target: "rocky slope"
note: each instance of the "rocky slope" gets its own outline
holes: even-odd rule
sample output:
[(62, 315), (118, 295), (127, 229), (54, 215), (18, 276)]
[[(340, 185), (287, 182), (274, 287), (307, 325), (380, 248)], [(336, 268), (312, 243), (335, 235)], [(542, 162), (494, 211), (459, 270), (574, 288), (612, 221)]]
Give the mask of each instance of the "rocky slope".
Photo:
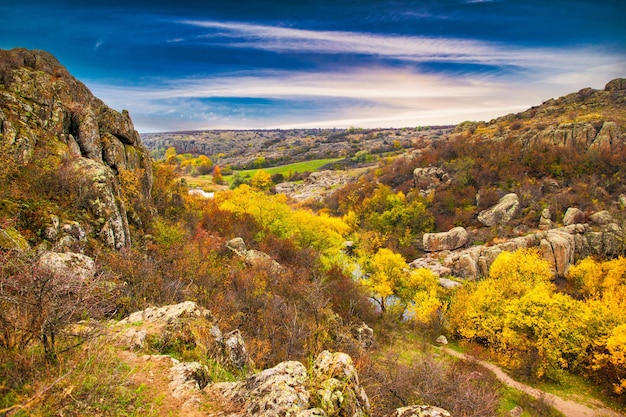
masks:
[[(44, 171), (41, 181), (57, 180), (54, 184), (59, 188), (55, 198), (60, 201), (68, 197), (76, 200), (68, 213), (36, 212), (35, 217), (51, 216), (47, 219), (36, 218), (34, 223), (42, 223), (41, 229), (34, 231), (41, 235), (46, 227), (51, 227), (47, 240), (54, 245), (62, 236), (63, 227), (82, 217), (82, 228), (108, 246), (118, 249), (130, 245), (129, 221), (124, 193), (120, 185), (120, 174), (129, 173), (136, 178), (140, 205), (149, 206), (152, 176), (149, 155), (133, 125), (128, 112), (117, 112), (92, 95), (86, 86), (76, 79), (51, 55), (45, 52), (14, 49), (0, 51), (0, 154), (5, 161), (11, 161), (14, 165), (5, 167), (8, 173), (0, 178), (6, 182), (34, 164)], [(28, 190), (10, 190), (7, 186), (0, 197), (6, 203), (3, 207), (19, 204), (25, 199), (36, 200), (38, 195), (28, 195)], [(16, 214), (7, 209), (2, 215), (7, 218)]]
[[(162, 387), (161, 397), (178, 404), (180, 415), (236, 417), (252, 416), (273, 417), (285, 416), (296, 417), (366, 417), (370, 412), (369, 400), (359, 381), (359, 377), (351, 357), (345, 353), (324, 351), (319, 354), (308, 369), (299, 361), (282, 362), (271, 368), (259, 371), (237, 381), (223, 382), (213, 380), (206, 365), (196, 362), (182, 362), (165, 355), (150, 354), (150, 344), (159, 345), (165, 340), (173, 346), (201, 346), (209, 357), (228, 368), (243, 371), (251, 369), (244, 342), (236, 329), (224, 335), (214, 322), (211, 312), (189, 301), (178, 304), (146, 309), (135, 313), (112, 326), (109, 335), (121, 351), (120, 359), (132, 366), (147, 362), (160, 363), (160, 373), (150, 373), (149, 379), (139, 376), (134, 382), (141, 385)], [(390, 417), (449, 417), (450, 413), (440, 408), (424, 405), (416, 405), (395, 410)]]
[(476, 139), (488, 138), (498, 140), (515, 139), (525, 146), (547, 146), (586, 152), (592, 151), (609, 152), (616, 146), (626, 143), (626, 78), (620, 78), (608, 82), (603, 90), (585, 88), (577, 92), (555, 99), (551, 99), (526, 111), (497, 118), (487, 123), (465, 122), (456, 127), (455, 133), (469, 136)]

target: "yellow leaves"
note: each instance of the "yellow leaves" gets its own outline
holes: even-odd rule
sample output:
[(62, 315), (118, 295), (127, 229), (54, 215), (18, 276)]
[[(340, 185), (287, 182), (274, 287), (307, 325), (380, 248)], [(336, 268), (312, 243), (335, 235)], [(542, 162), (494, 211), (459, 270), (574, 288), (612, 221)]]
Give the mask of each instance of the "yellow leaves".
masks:
[(626, 285), (626, 258), (620, 257), (616, 259), (605, 261), (598, 261), (592, 258), (586, 258), (570, 268), (567, 278), (586, 296), (600, 296), (606, 292), (614, 290), (621, 286)]
[(254, 175), (251, 180), (251, 186), (256, 189), (266, 191), (270, 189), (273, 183), (270, 174), (262, 170), (258, 170)]
[(540, 257), (535, 250), (519, 250), (515, 252), (509, 252), (505, 251), (500, 253), (490, 268), (489, 275), (491, 279), (509, 282), (515, 286), (515, 282), (519, 282), (523, 287), (532, 286), (538, 282), (547, 281), (551, 279), (553, 275), (551, 271), (549, 263)]
[(422, 290), (415, 292), (412, 300), (413, 304), (409, 308), (409, 312), (413, 319), (415, 321), (420, 324), (429, 324), (436, 316), (440, 312), (444, 309), (444, 303), (431, 292)]
[(219, 193), (215, 197), (220, 209), (237, 214), (248, 214), (252, 216), (268, 231), (281, 238), (292, 238), (299, 247), (312, 247), (320, 251), (328, 259), (339, 257), (345, 238), (351, 229), (342, 219), (329, 216), (325, 214), (317, 215), (306, 209), (294, 209), (289, 206), (284, 195), (268, 195), (254, 189), (247, 185), (243, 184), (236, 189)]

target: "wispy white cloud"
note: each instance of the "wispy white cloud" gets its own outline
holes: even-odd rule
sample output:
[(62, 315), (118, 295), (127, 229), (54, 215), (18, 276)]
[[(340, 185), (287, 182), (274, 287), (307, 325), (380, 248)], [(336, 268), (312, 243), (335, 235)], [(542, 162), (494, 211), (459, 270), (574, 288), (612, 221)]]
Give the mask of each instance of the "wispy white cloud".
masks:
[[(336, 127), (360, 126), (367, 127), (408, 126), (432, 124), (454, 124), (466, 120), (487, 120), (512, 112), (520, 111), (549, 99), (586, 87), (601, 88), (610, 79), (623, 75), (626, 59), (623, 55), (585, 47), (563, 49), (508, 47), (483, 41), (443, 38), (427, 38), (345, 32), (317, 31), (249, 24), (199, 21), (185, 21), (185, 24), (211, 29), (217, 41), (224, 42), (225, 37), (237, 45), (279, 52), (336, 53), (368, 54), (409, 61), (432, 61), (499, 65), (503, 69), (488, 72), (424, 73), (409, 64), (402, 68), (386, 66), (383, 60), (375, 65), (363, 63), (334, 71), (267, 70), (251, 72), (238, 72), (204, 77), (160, 80), (149, 87), (117, 87), (87, 83), (97, 95), (114, 107), (130, 109), (139, 131), (211, 128)], [(219, 107), (214, 100), (225, 99), (266, 99), (268, 103), (249, 110), (245, 104)], [(186, 39), (172, 38), (172, 43), (184, 43)], [(293, 103), (307, 103), (299, 111)]]
[[(230, 47), (249, 48), (277, 52), (333, 54), (362, 54), (413, 62), (435, 62), (543, 68), (562, 67), (564, 58), (574, 67), (592, 59), (601, 63), (606, 61), (606, 53), (595, 47), (582, 46), (574, 48), (531, 48), (470, 39), (439, 37), (410, 36), (341, 31), (320, 31), (245, 23), (190, 20), (180, 21), (180, 23), (218, 31), (200, 36), (209, 42), (222, 43)], [(230, 39), (227, 43), (224, 38)]]
[[(487, 119), (536, 104), (537, 100), (527, 96), (533, 90), (520, 86), (518, 95), (512, 95), (510, 84), (487, 78), (448, 78), (405, 71), (379, 68), (358, 71), (351, 74), (339, 73), (312, 74), (284, 71), (190, 80), (178, 80), (149, 88), (125, 87), (90, 84), (91, 89), (114, 108), (129, 108), (140, 131), (170, 130), (180, 128), (184, 123), (191, 128), (259, 128), (282, 127), (344, 127), (355, 125), (364, 127), (405, 126), (431, 124), (450, 124), (469, 119)], [(241, 111), (220, 112), (216, 104), (205, 98), (253, 98), (273, 100), (286, 108), (266, 111), (261, 114), (249, 114), (243, 105)], [(286, 103), (300, 102), (315, 103), (314, 110), (300, 112), (292, 111)]]

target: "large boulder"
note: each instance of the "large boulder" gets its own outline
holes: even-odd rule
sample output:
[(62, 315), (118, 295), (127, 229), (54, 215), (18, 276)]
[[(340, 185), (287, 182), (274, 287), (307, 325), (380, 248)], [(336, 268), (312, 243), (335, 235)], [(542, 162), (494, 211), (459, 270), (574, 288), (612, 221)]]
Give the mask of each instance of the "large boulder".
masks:
[(235, 382), (210, 384), (204, 389), (208, 394), (219, 395), (238, 405), (242, 410), (241, 416), (296, 417), (302, 412), (310, 408), (310, 395), (307, 389), (308, 379), (307, 369), (299, 362), (295, 361), (283, 362), (272, 368), (264, 370), (241, 381)]
[(463, 246), (468, 242), (469, 236), (466, 230), (462, 227), (455, 227), (447, 232), (437, 233), (425, 233), (423, 236), (423, 245), (425, 251), (432, 252), (457, 249)]
[(505, 225), (513, 218), (519, 206), (519, 201), (518, 196), (513, 192), (502, 197), (496, 205), (488, 209), (481, 211), (478, 215), (478, 220), (484, 225), (490, 227), (498, 225)]
[(331, 353), (325, 350), (316, 359), (309, 373), (301, 362), (291, 361), (283, 362), (272, 368), (264, 370), (241, 381), (209, 384), (204, 390), (207, 394), (224, 398), (240, 411), (220, 415), (231, 417), (253, 416), (258, 417), (324, 417), (328, 416), (347, 417), (364, 417), (369, 415), (369, 399), (360, 385), (357, 373), (350, 357), (344, 353)]
[(568, 226), (574, 224), (579, 224), (584, 223), (585, 217), (584, 213), (580, 209), (573, 207), (569, 207), (566, 211), (563, 220), (563, 225)]
[(81, 279), (90, 279), (94, 277), (96, 272), (95, 263), (93, 259), (85, 255), (77, 253), (60, 253), (45, 251), (39, 257), (37, 261), (38, 266), (45, 270), (58, 276), (69, 276)]

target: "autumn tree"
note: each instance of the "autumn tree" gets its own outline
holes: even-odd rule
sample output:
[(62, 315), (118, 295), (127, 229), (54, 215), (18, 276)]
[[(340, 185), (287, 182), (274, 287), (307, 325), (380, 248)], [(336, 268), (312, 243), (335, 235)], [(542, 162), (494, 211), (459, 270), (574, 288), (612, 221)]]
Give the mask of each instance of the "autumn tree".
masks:
[(213, 182), (216, 184), (221, 185), (225, 182), (224, 181), (222, 174), (222, 171), (220, 167), (219, 166), (215, 166), (213, 169)]
[(269, 190), (273, 184), (272, 179), (270, 174), (263, 170), (258, 170), (251, 179), (250, 184), (253, 188), (260, 190), (265, 191)]
[(369, 289), (371, 298), (380, 308), (382, 315), (390, 314), (401, 320), (408, 316), (417, 322), (423, 324), (427, 324), (443, 305), (438, 296), (438, 282), (430, 270), (420, 269), (410, 271), (402, 255), (385, 248), (381, 248), (370, 258), (361, 258), (365, 274), (364, 285)]
[(557, 378), (559, 370), (574, 368), (579, 364), (587, 346), (585, 317), (579, 302), (564, 294), (557, 293), (556, 288), (550, 280), (552, 276), (549, 264), (533, 250), (520, 250), (514, 253), (502, 252), (491, 265), (489, 277), (473, 285), (465, 285), (454, 298), (449, 319), (452, 330), (462, 337), (482, 343), (498, 354), (506, 364), (521, 371), (529, 377), (541, 377), (546, 376)]

